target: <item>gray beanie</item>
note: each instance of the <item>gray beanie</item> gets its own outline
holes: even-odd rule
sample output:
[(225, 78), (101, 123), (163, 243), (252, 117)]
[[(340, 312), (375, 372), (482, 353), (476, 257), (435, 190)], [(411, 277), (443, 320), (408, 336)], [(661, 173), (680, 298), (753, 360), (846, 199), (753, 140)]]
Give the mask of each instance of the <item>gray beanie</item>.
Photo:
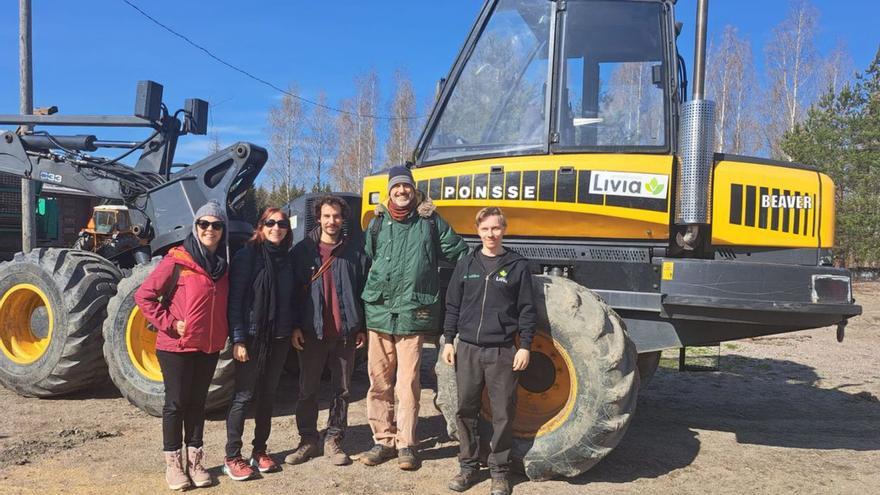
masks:
[[(214, 199), (207, 202), (197, 210), (194, 217), (194, 221), (206, 216), (213, 216), (226, 223), (228, 219), (225, 208), (216, 201)], [(193, 233), (197, 238), (198, 234), (195, 224), (192, 225)]]
[(415, 187), (415, 185), (412, 173), (408, 167), (404, 166), (394, 166), (389, 170), (388, 177), (388, 191), (390, 191), (394, 185), (401, 183), (405, 183)]

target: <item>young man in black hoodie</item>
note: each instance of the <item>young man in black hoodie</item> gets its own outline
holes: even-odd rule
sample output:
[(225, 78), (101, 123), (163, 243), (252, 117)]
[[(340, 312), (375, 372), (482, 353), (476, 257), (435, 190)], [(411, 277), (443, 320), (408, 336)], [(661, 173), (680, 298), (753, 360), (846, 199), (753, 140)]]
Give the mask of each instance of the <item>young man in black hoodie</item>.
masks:
[[(531, 277), (526, 259), (513, 251), (505, 249), (502, 243), (506, 227), (505, 217), (498, 207), (486, 207), (477, 214), (476, 227), (483, 246), (457, 262), (446, 296), (446, 315), (444, 325), (445, 344), (442, 353), (443, 362), (455, 366), (459, 405), (457, 418), (460, 447), (460, 473), (449, 482), (449, 489), (463, 492), (474, 484), (479, 467), (477, 421), (481, 406), (482, 391), (485, 385), (492, 408), (492, 436), (488, 461), (492, 478), (491, 495), (508, 495), (510, 490), (507, 478), (518, 376), (529, 364), (531, 339), (534, 335), (536, 316), (533, 300)], [(457, 335), (459, 340), (457, 346), (452, 345)]]

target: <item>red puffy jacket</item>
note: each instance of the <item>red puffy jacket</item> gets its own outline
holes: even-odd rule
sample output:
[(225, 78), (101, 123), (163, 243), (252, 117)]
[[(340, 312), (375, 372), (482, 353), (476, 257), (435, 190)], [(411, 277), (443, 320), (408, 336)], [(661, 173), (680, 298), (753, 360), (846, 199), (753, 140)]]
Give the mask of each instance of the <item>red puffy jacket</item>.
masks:
[[(175, 247), (167, 254), (134, 294), (135, 301), (149, 322), (157, 329), (156, 349), (171, 352), (182, 352), (199, 351), (207, 353), (219, 352), (225, 345), (228, 335), (227, 309), (228, 295), (228, 271), (216, 282), (197, 264), (183, 247)], [(165, 293), (165, 286), (171, 279), (175, 264), (180, 266), (177, 287), (167, 307), (157, 300)], [(185, 333), (180, 337), (173, 327), (176, 320), (185, 321)]]

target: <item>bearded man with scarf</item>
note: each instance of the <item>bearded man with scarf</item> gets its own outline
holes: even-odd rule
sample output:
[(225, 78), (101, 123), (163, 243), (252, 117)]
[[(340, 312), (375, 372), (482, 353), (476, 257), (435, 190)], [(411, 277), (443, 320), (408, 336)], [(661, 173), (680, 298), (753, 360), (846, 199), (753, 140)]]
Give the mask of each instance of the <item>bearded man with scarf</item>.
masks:
[(441, 257), (453, 263), (466, 254), (468, 248), (464, 241), (436, 212), (432, 201), (416, 189), (411, 171), (405, 165), (390, 168), (388, 176), (388, 203), (377, 206), (376, 215), (367, 229), (365, 251), (373, 260), (363, 295), (368, 333), (368, 367), (370, 386), (367, 396), (367, 414), (376, 444), (359, 458), (369, 467), (384, 462), (396, 455), (400, 469), (410, 470), (418, 468), (416, 430), (419, 408), (420, 387), (419, 372), (422, 345), (426, 337), (439, 334), (441, 328), (438, 265)]
[[(226, 457), (223, 470), (231, 479), (238, 481), (249, 479), (257, 470), (263, 473), (276, 471), (279, 465), (267, 454), (267, 441), (270, 434), (276, 391), (291, 345), (289, 340), (293, 329), (292, 315), (293, 293), (293, 268), (289, 253), (292, 240), (291, 225), (287, 214), (279, 208), (267, 208), (262, 214), (248, 243), (236, 253), (230, 267), (229, 324), (235, 362), (235, 394), (227, 416), (227, 434)], [(242, 440), (246, 412), (253, 407), (255, 424), (252, 453), (249, 462), (241, 456)]]
[[(200, 487), (210, 485), (213, 481), (204, 466), (203, 436), (205, 417), (205, 402), (220, 352), (225, 345), (228, 331), (226, 313), (229, 286), (226, 253), (226, 210), (218, 202), (210, 201), (197, 210), (191, 232), (182, 245), (171, 249), (134, 294), (135, 301), (143, 314), (157, 331), (156, 353), (163, 375), (165, 398), (162, 417), (163, 448), (166, 466), (165, 478), (169, 488), (176, 490), (187, 488), (192, 484)], [(180, 452), (185, 443), (186, 452)]]

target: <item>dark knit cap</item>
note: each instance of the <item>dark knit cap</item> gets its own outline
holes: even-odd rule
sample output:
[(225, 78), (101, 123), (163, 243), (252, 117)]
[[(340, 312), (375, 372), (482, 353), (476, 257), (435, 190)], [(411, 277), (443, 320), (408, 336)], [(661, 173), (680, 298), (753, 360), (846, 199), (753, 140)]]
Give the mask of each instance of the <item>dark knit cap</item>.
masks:
[(412, 173), (408, 167), (400, 165), (399, 166), (395, 166), (390, 169), (388, 175), (388, 191), (390, 192), (391, 188), (396, 184), (405, 183), (415, 187), (415, 185)]

